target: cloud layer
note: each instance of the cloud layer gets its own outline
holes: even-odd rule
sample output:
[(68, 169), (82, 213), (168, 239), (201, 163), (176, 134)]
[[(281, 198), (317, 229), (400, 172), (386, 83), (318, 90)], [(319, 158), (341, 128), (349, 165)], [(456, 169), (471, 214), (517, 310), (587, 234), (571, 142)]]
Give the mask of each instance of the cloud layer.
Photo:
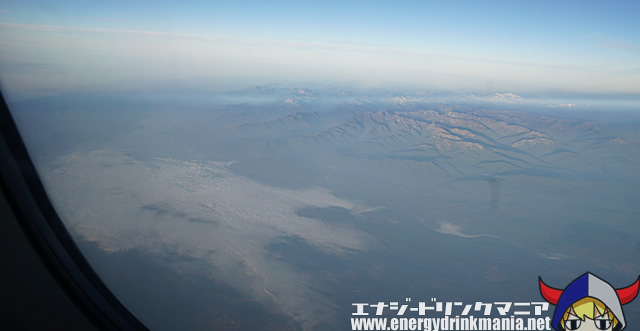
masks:
[[(285, 80), (333, 82), (357, 82), (372, 86), (402, 86), (484, 91), (488, 90), (537, 91), (561, 90), (594, 93), (640, 93), (635, 83), (640, 72), (606, 64), (577, 64), (559, 60), (555, 61), (492, 57), (471, 52), (456, 52), (433, 49), (415, 49), (366, 44), (218, 36), (209, 34), (180, 33), (164, 31), (98, 28), (7, 23), (0, 23), (0, 78), (11, 83), (6, 88), (10, 90), (35, 93), (39, 90), (55, 89), (70, 90), (103, 90), (145, 88), (172, 83), (191, 88), (197, 83), (201, 87), (203, 79), (208, 80), (206, 84), (251, 84)], [(9, 71), (20, 60), (65, 68), (65, 73), (47, 71), (14, 73)], [(95, 18), (87, 18), (114, 21), (118, 20)]]
[(278, 307), (281, 312), (294, 317), (304, 326), (309, 327), (334, 314), (330, 299), (316, 290), (322, 289), (322, 282), (284, 261), (270, 258), (266, 245), (293, 235), (326, 254), (339, 256), (366, 249), (372, 239), (368, 235), (346, 225), (330, 224), (296, 215), (296, 209), (311, 207), (341, 207), (355, 214), (367, 208), (334, 196), (325, 189), (291, 190), (270, 187), (231, 173), (227, 163), (210, 162), (205, 164), (164, 159), (158, 159), (149, 164), (145, 164), (114, 151), (98, 151), (87, 154), (75, 154), (62, 158), (58, 167), (47, 174), (45, 182), (63, 219), (73, 233), (98, 244), (103, 250), (111, 252), (135, 249), (158, 255), (177, 254), (199, 260), (213, 267), (215, 277), (222, 280), (267, 306)]

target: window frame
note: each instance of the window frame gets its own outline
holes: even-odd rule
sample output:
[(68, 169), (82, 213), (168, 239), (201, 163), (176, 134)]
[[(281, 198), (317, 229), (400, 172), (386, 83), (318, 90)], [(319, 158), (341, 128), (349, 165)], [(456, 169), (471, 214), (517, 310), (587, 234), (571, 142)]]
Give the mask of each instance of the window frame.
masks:
[(19, 225), (31, 246), (53, 278), (73, 303), (93, 325), (102, 330), (148, 330), (115, 296), (108, 288), (93, 269), (79, 249), (50, 201), (13, 118), (2, 92), (0, 90), (0, 187)]

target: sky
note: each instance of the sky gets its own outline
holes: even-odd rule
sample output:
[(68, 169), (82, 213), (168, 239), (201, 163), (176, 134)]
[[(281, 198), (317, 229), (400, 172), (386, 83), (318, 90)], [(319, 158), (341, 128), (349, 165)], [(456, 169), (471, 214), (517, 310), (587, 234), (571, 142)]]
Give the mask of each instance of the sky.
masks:
[(403, 87), (471, 91), (538, 93), (640, 94), (640, 4), (636, 1), (169, 1), (162, 0), (93, 2), (89, 1), (10, 1), (0, 3), (0, 79), (6, 90), (22, 96), (81, 90), (124, 90), (178, 86), (184, 87), (217, 88), (282, 81), (346, 83), (380, 87)]

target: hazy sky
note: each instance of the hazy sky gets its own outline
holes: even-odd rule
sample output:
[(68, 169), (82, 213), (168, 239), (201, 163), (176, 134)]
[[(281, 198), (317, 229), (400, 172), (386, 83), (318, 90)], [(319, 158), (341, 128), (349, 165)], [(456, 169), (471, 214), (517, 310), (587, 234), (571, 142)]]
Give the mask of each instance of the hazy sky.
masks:
[(221, 86), (239, 84), (259, 84), (281, 80), (359, 83), (372, 86), (396, 86), (477, 91), (623, 93), (640, 93), (640, 3), (635, 1), (229, 1), (59, 1), (4, 1), (0, 6), (0, 77), (6, 89), (24, 94), (83, 89), (89, 90), (142, 88), (159, 86)]

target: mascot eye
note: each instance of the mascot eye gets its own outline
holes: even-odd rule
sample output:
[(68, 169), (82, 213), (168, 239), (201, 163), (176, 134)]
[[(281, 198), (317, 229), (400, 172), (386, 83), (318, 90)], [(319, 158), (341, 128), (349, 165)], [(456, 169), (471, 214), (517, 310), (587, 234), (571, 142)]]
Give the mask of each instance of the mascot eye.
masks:
[(580, 326), (582, 321), (578, 319), (574, 319), (572, 320), (567, 320), (565, 324), (566, 328), (566, 330), (577, 330)]
[(608, 319), (595, 319), (594, 321), (595, 325), (598, 330), (608, 330), (611, 325), (611, 321)]

